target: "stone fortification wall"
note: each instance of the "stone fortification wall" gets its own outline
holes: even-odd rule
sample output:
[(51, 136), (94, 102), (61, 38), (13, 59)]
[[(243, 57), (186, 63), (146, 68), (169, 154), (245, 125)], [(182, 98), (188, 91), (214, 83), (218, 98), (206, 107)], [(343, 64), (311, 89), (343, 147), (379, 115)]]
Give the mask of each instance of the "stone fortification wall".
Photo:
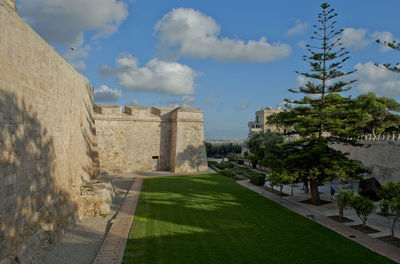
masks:
[[(93, 93), (92, 88), (86, 79), (79, 74), (31, 28), (19, 17), (11, 0), (0, 0), (0, 260), (8, 255), (18, 253), (20, 262), (26, 252), (46, 245), (41, 243), (46, 240), (51, 243), (57, 240), (65, 227), (75, 219), (78, 207), (79, 185), (90, 177), (92, 166), (91, 151), (93, 122), (92, 117)], [(32, 243), (31, 237), (39, 238)]]
[[(151, 171), (153, 163), (152, 157), (160, 157), (160, 145), (161, 117), (157, 115), (150, 113), (148, 107), (132, 106), (133, 107), (126, 106), (124, 113), (121, 106), (96, 106), (94, 115), (96, 130), (96, 135), (99, 152), (99, 156), (100, 170), (112, 174), (114, 173), (142, 171)], [(160, 163), (165, 164), (165, 162)]]
[(173, 172), (181, 172), (194, 171), (199, 172), (208, 170), (207, 159), (205, 149), (205, 141), (203, 123), (203, 115), (202, 111), (194, 108), (182, 108), (175, 110), (172, 114), (171, 153), (171, 167)]
[(192, 108), (182, 108), (152, 107), (150, 112), (148, 107), (138, 106), (126, 106), (123, 112), (121, 106), (111, 106), (97, 105), (94, 116), (99, 153), (100, 170), (109, 173), (136, 172), (142, 172), (156, 170), (179, 172), (208, 171), (205, 151), (203, 118), (202, 111)]
[(363, 165), (371, 171), (371, 176), (376, 177), (381, 183), (385, 184), (390, 181), (395, 182), (400, 182), (400, 165), (399, 161), (400, 157), (400, 142), (398, 139), (394, 140), (388, 138), (384, 140), (361, 140), (360, 143), (365, 144), (364, 147), (356, 147), (348, 145), (337, 144), (333, 145), (334, 148), (343, 152), (349, 152), (349, 158), (360, 161)]

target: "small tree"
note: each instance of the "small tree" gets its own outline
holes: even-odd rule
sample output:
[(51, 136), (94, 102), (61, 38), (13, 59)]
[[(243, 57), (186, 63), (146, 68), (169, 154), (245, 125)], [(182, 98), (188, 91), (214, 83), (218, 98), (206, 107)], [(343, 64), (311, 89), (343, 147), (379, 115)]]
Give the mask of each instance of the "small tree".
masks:
[(251, 162), (253, 168), (256, 168), (257, 164), (258, 164), (259, 160), (256, 155), (248, 155), (248, 158)]
[(343, 190), (343, 189), (339, 187), (340, 191), (340, 192), (337, 196), (337, 202), (339, 213), (339, 221), (341, 221), (346, 207), (351, 205), (352, 198), (355, 196), (354, 191)]
[(260, 133), (253, 135), (247, 143), (247, 146), (251, 153), (255, 155), (259, 162), (263, 160), (267, 162), (262, 164), (268, 166), (268, 157), (269, 155), (270, 157), (270, 153), (278, 144), (282, 143), (284, 139), (283, 136), (273, 132), (269, 131), (266, 132), (268, 133)]
[(391, 98), (382, 97), (378, 97), (373, 93), (366, 94), (362, 94), (356, 98), (356, 104), (359, 109), (366, 114), (366, 123), (362, 129), (364, 133), (371, 133), (374, 137), (378, 134), (390, 132), (398, 132), (400, 129), (400, 114), (399, 116), (400, 108), (400, 104), (395, 100)]
[(368, 217), (376, 208), (376, 207), (372, 200), (371, 200), (366, 197), (358, 195), (355, 196), (351, 198), (351, 206), (355, 211), (358, 217), (362, 220), (362, 226), (365, 230), (367, 219), (368, 221)]
[(268, 179), (271, 186), (279, 186), (280, 190), (281, 195), (282, 193), (284, 184), (290, 184), (296, 180), (297, 179), (286, 170), (284, 169), (280, 169), (282, 170), (273, 170), (270, 174)]
[(383, 186), (379, 193), (379, 197), (382, 199), (379, 206), (384, 214), (384, 215), (388, 222), (391, 231), (391, 235), (394, 236), (394, 232), (395, 230), (396, 224), (400, 217), (400, 183), (394, 184), (396, 183), (389, 182), (387, 185)]

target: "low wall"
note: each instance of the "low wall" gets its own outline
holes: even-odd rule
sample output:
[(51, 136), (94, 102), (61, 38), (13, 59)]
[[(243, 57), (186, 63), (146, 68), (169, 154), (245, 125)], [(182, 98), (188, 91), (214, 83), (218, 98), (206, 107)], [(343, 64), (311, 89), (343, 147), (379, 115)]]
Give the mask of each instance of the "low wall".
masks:
[(396, 140), (363, 140), (359, 142), (365, 145), (362, 147), (356, 147), (348, 145), (338, 144), (333, 145), (334, 148), (343, 152), (349, 152), (349, 158), (360, 161), (363, 165), (371, 171), (371, 176), (376, 177), (381, 183), (385, 184), (390, 181), (395, 182), (400, 182), (400, 141)]
[[(28, 25), (19, 17), (15, 9), (7, 3), (14, 3), (9, 0), (0, 0), (0, 260), (9, 255), (18, 253), (21, 262), (26, 252), (46, 245), (41, 243), (46, 240), (50, 244), (58, 239), (65, 229), (76, 217), (78, 205), (78, 197), (81, 183), (90, 178), (92, 170), (92, 160), (91, 156), (93, 121), (92, 115), (93, 103), (93, 90), (88, 81), (79, 74)], [(30, 237), (41, 237), (35, 243)]]

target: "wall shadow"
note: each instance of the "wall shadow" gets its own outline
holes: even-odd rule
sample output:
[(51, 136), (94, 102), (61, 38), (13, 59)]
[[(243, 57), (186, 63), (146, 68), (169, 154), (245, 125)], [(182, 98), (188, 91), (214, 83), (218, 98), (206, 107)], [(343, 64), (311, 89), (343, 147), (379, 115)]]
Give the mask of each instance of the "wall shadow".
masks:
[[(172, 126), (171, 122), (163, 120), (161, 120), (160, 125), (160, 147), (159, 154), (160, 152), (159, 163), (159, 170), (162, 171), (170, 171), (171, 169), (170, 158), (171, 160), (171, 142)], [(164, 116), (161, 118), (165, 118)]]
[(177, 168), (181, 168), (185, 169), (189, 172), (199, 172), (203, 171), (208, 172), (207, 158), (205, 150), (205, 141), (203, 141), (201, 145), (197, 147), (192, 146), (194, 145), (189, 145), (184, 149), (185, 150), (177, 154), (175, 160), (175, 165)]
[[(91, 164), (84, 165), (82, 168), (92, 179), (98, 177), (100, 172), (99, 153), (96, 137), (96, 133), (95, 122), (93, 115), (94, 108), (93, 87), (88, 82), (86, 85), (87, 92), (90, 96), (90, 102), (84, 102), (86, 111), (85, 112), (85, 120), (87, 125), (88, 123), (89, 127), (88, 129), (84, 124), (83, 126), (83, 120), (81, 120), (81, 132), (84, 139), (86, 150), (86, 154), (88, 158), (92, 160)], [(84, 183), (87, 179), (81, 179)]]
[(6, 257), (10, 257), (21, 262), (34, 256), (33, 251), (44, 247), (48, 247), (58, 240), (67, 226), (75, 220), (77, 205), (72, 199), (70, 194), (62, 190), (55, 181), (55, 174), (57, 169), (55, 161), (57, 157), (54, 140), (48, 129), (41, 124), (36, 113), (31, 105), (27, 105), (25, 99), (16, 94), (0, 91), (0, 260)]

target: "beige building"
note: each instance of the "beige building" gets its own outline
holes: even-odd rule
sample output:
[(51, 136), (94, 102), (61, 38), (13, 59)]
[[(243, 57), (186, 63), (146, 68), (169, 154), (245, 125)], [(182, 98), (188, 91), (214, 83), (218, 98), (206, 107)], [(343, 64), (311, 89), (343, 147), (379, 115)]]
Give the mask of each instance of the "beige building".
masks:
[(249, 132), (249, 137), (250, 137), (254, 134), (260, 133), (261, 132), (265, 133), (269, 130), (275, 132), (281, 131), (280, 130), (280, 128), (274, 125), (268, 125), (266, 124), (268, 116), (272, 114), (281, 112), (283, 110), (277, 109), (273, 109), (269, 107), (262, 107), (261, 110), (255, 112), (255, 121), (248, 122)]

